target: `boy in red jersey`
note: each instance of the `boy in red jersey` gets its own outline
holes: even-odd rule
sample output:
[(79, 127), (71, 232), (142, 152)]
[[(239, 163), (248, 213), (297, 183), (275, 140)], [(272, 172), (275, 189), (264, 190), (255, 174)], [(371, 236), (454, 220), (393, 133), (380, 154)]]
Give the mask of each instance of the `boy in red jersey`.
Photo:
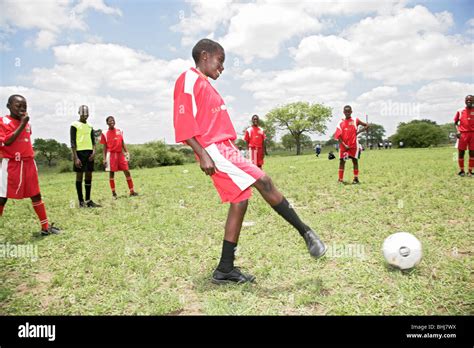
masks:
[(283, 195), (277, 190), (272, 181), (262, 170), (244, 158), (233, 143), (237, 136), (222, 98), (208, 80), (208, 76), (217, 81), (224, 69), (225, 52), (221, 45), (209, 39), (202, 39), (193, 48), (192, 55), (196, 65), (180, 75), (176, 82), (174, 92), (174, 124), (176, 141), (188, 144), (194, 151), (200, 163), (201, 169), (206, 175), (210, 175), (214, 185), (220, 196), (222, 201), (230, 203), (220, 261), (212, 276), (212, 282), (219, 284), (230, 282), (239, 283), (252, 282), (256, 277), (241, 272), (239, 268), (234, 267), (234, 255), (251, 192), (251, 185), (256, 188), (277, 213), (298, 230), (305, 241), (310, 254), (315, 257), (322, 257), (326, 251), (326, 246), (307, 225), (303, 223)]
[[(340, 121), (334, 135), (334, 139), (338, 140), (340, 144), (340, 161), (338, 182), (342, 183), (344, 174), (345, 162), (348, 158), (352, 159), (354, 171), (354, 175), (353, 184), (359, 184), (358, 174), (359, 176), (358, 163), (359, 145), (357, 135), (362, 132), (368, 130), (368, 125), (357, 118), (355, 120), (351, 118), (352, 110), (351, 106), (346, 105), (343, 110), (345, 118)], [(363, 125), (363, 128), (358, 131), (358, 126)]]
[(127, 157), (129, 156), (123, 137), (123, 132), (119, 129), (115, 128), (115, 120), (113, 116), (107, 116), (106, 121), (109, 128), (106, 133), (102, 133), (100, 143), (105, 145), (103, 150), (104, 152), (104, 159), (103, 163), (106, 171), (110, 171), (109, 178), (109, 183), (115, 200), (117, 196), (115, 189), (114, 173), (118, 171), (123, 171), (130, 191), (130, 196), (138, 196), (138, 193), (134, 191), (133, 181), (129, 170)]
[(265, 147), (265, 142), (266, 136), (264, 131), (259, 125), (259, 119), (258, 115), (252, 115), (252, 126), (247, 129), (244, 136), (244, 140), (247, 144), (251, 161), (261, 169), (264, 163)]
[(38, 179), (38, 174), (36, 164), (34, 160), (34, 153), (31, 141), (31, 128), (28, 122), (27, 105), (26, 99), (20, 95), (11, 95), (8, 100), (7, 107), (10, 111), (10, 115), (7, 115), (0, 119), (0, 147), (3, 159), (2, 158), (0, 173), (0, 216), (2, 216), (4, 208), (8, 198), (15, 199), (31, 198), (33, 207), (40, 221), (41, 227), (41, 235), (57, 234), (61, 231), (52, 225), (49, 225), (45, 207), (41, 196)]
[(466, 150), (469, 149), (469, 163), (468, 176), (473, 176), (474, 162), (474, 108), (472, 107), (473, 101), (473, 95), (469, 95), (465, 97), (466, 107), (457, 111), (454, 120), (457, 131), (457, 135), (458, 161), (460, 169), (459, 176), (465, 176), (464, 165), (464, 155)]

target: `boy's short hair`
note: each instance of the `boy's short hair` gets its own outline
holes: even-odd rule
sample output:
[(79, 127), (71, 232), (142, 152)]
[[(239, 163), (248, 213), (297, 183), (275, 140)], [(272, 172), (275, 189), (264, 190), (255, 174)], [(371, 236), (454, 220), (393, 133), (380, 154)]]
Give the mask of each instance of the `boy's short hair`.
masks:
[(203, 51), (205, 51), (212, 54), (219, 50), (220, 50), (224, 51), (223, 47), (218, 43), (212, 40), (208, 39), (200, 39), (193, 48), (192, 51), (192, 56), (196, 64), (199, 62), (201, 53)]
[(15, 98), (18, 98), (25, 99), (22, 95), (16, 94), (11, 95), (8, 99), (8, 102), (6, 103), (11, 104)]
[(114, 116), (107, 116), (106, 120), (106, 124), (108, 122), (109, 118), (113, 118), (115, 120)]

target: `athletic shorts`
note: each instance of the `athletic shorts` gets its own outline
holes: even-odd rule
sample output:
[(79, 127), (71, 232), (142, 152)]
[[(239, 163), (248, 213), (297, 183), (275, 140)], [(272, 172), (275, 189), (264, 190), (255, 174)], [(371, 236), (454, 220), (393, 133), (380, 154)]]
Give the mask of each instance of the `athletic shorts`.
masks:
[(249, 150), (250, 159), (253, 164), (258, 166), (261, 167), (264, 163), (264, 149), (262, 148), (254, 147), (250, 147)]
[(265, 175), (263, 171), (247, 159), (243, 157), (232, 141), (227, 140), (222, 142), (212, 144), (206, 147), (205, 149), (214, 162), (217, 169), (216, 173), (211, 176), (214, 185), (223, 203), (227, 202), (236, 203), (249, 199), (252, 195), (251, 186), (259, 179)]
[(79, 160), (80, 160), (82, 164), (82, 168), (77, 168), (75, 164), (74, 162), (73, 164), (73, 170), (76, 172), (90, 172), (94, 171), (94, 161), (89, 161), (89, 158), (93, 151), (91, 150), (80, 150), (82, 151), (77, 151), (77, 156)]
[(124, 171), (129, 170), (128, 162), (127, 161), (123, 152), (107, 152), (106, 157), (106, 166), (105, 170), (111, 172)]
[(348, 158), (352, 158), (357, 159), (359, 154), (359, 149), (358, 144), (355, 144), (354, 146), (347, 150), (344, 146), (341, 145), (339, 155), (340, 153), (340, 159)]
[(37, 195), (40, 193), (40, 189), (38, 179), (38, 173), (36, 164), (34, 158), (27, 158), (17, 161), (13, 159), (4, 158), (1, 163), (0, 178), (0, 197), (5, 198), (18, 199), (29, 198)]
[(474, 150), (474, 131), (470, 131), (472, 132), (461, 132), (460, 138), (457, 141), (456, 146), (458, 150), (466, 150), (468, 149), (472, 151)]

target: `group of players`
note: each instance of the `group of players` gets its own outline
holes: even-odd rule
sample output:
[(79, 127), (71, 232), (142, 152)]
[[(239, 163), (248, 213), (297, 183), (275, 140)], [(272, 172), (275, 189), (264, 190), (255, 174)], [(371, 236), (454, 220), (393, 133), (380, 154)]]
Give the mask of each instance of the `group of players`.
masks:
[[(220, 260), (212, 275), (211, 281), (216, 284), (253, 282), (255, 277), (234, 266), (235, 253), (248, 203), (254, 186), (269, 205), (300, 234), (311, 256), (320, 259), (326, 252), (327, 248), (312, 228), (303, 222), (288, 201), (276, 187), (270, 177), (262, 169), (265, 151), (265, 132), (259, 125), (258, 115), (252, 116), (252, 126), (245, 131), (244, 139), (248, 145), (250, 160), (245, 159), (234, 143), (237, 136), (223, 99), (208, 79), (217, 80), (224, 71), (225, 51), (219, 43), (208, 39), (202, 39), (193, 47), (192, 54), (196, 66), (182, 73), (176, 81), (174, 92), (174, 125), (176, 142), (188, 145), (193, 149), (202, 171), (210, 177), (222, 201), (230, 204), (225, 228)], [(41, 233), (45, 235), (59, 233), (59, 229), (49, 224), (39, 188), (37, 170), (34, 158), (26, 99), (19, 95), (13, 95), (8, 100), (7, 107), (11, 114), (0, 119), (0, 149), (3, 157), (0, 175), (0, 217), (8, 197), (16, 199), (31, 198), (42, 227)], [(87, 105), (79, 108), (79, 120), (73, 123), (70, 130), (77, 192), (80, 207), (101, 207), (90, 199), (96, 147), (93, 129), (86, 121), (89, 115)], [(123, 139), (123, 132), (115, 127), (115, 120), (112, 115), (105, 120), (109, 128), (101, 137), (101, 142), (104, 146), (104, 165), (110, 173), (109, 181), (113, 197), (116, 198), (114, 172), (124, 170), (131, 196), (137, 195), (133, 188), (133, 183), (128, 166), (128, 152)], [(346, 105), (343, 110), (345, 117), (338, 124), (334, 137), (340, 144), (339, 182), (343, 182), (345, 161), (350, 158), (354, 166), (354, 184), (359, 184), (358, 157), (359, 149), (357, 135), (369, 126), (357, 118), (353, 119), (351, 106)], [(467, 147), (470, 151), (469, 172), (471, 176), (474, 162), (474, 113), (472, 109), (472, 96), (466, 96), (466, 109), (458, 111), (455, 120), (459, 134), (459, 165), (464, 173), (462, 158)], [(82, 191), (83, 172), (85, 177), (86, 196), (84, 201)]]

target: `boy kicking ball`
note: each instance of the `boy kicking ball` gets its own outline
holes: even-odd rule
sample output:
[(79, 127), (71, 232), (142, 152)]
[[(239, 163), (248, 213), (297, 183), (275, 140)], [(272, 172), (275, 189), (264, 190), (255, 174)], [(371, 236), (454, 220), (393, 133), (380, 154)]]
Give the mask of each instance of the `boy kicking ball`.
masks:
[(3, 158), (1, 163), (0, 172), (0, 216), (2, 216), (4, 208), (8, 198), (15, 199), (31, 198), (33, 207), (40, 221), (41, 227), (40, 235), (56, 234), (61, 233), (59, 229), (49, 224), (44, 203), (43, 203), (40, 191), (37, 168), (34, 158), (34, 153), (31, 141), (31, 127), (29, 123), (29, 117), (27, 113), (27, 101), (22, 95), (11, 95), (8, 100), (7, 107), (10, 111), (10, 115), (7, 115), (0, 119), (0, 149)]
[(109, 182), (112, 192), (113, 198), (117, 200), (117, 195), (115, 189), (114, 173), (118, 171), (123, 171), (130, 191), (130, 196), (138, 196), (138, 193), (134, 191), (133, 181), (130, 173), (127, 159), (129, 155), (123, 138), (123, 132), (119, 129), (115, 127), (115, 120), (113, 116), (107, 116), (106, 121), (109, 128), (106, 134), (102, 133), (100, 143), (105, 145), (103, 151), (104, 162), (103, 163), (105, 168), (109, 173)]
[(252, 193), (251, 186), (255, 187), (271, 207), (296, 229), (303, 238), (311, 256), (318, 258), (325, 254), (327, 248), (310, 227), (303, 223), (285, 198), (275, 187), (270, 177), (259, 168), (243, 157), (233, 142), (237, 136), (223, 99), (207, 79), (217, 80), (224, 70), (225, 51), (221, 45), (209, 39), (202, 39), (193, 47), (192, 54), (196, 66), (181, 74), (176, 81), (174, 92), (174, 125), (176, 142), (184, 142), (192, 148), (199, 160), (202, 171), (211, 177), (213, 183), (223, 202), (230, 203), (220, 261), (212, 276), (212, 282), (218, 284), (231, 282), (240, 284), (254, 281), (255, 277), (241, 272), (239, 268), (234, 267), (235, 250), (237, 245), (245, 213)]

